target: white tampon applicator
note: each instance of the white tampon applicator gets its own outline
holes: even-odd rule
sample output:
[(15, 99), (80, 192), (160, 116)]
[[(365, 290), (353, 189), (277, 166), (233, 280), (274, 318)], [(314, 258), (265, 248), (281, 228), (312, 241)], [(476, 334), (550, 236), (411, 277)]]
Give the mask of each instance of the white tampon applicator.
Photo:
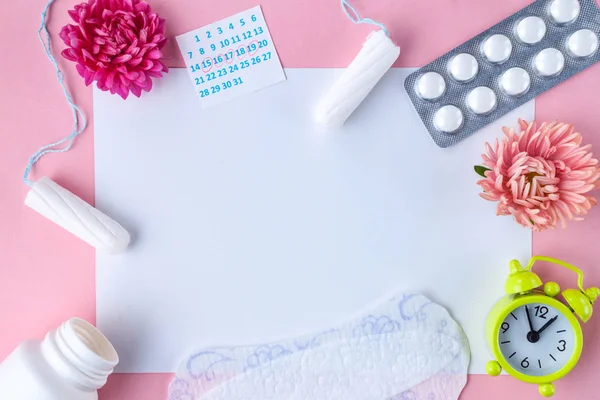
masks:
[(398, 58), (401, 49), (392, 42), (384, 25), (369, 19), (361, 19), (356, 10), (349, 5), (346, 0), (341, 0), (342, 7), (351, 20), (356, 23), (367, 23), (379, 26), (382, 30), (371, 32), (359, 53), (342, 74), (322, 100), (318, 104), (315, 118), (318, 123), (326, 127), (335, 128), (341, 127), (347, 119), (361, 103)]
[[(39, 213), (80, 238), (99, 250), (111, 253), (119, 253), (129, 246), (130, 235), (121, 225), (66, 189), (45, 177), (35, 182), (29, 181), (29, 175), (34, 164), (46, 154), (66, 152), (70, 149), (76, 137), (84, 131), (87, 125), (84, 114), (74, 102), (64, 83), (64, 77), (51, 51), (50, 44), (50, 37), (46, 23), (46, 19), (49, 8), (55, 0), (50, 0), (42, 14), (42, 24), (38, 34), (49, 59), (55, 67), (56, 75), (74, 115), (74, 128), (70, 135), (54, 143), (45, 146), (38, 150), (30, 159), (22, 179), (30, 188), (25, 200), (25, 204)], [(46, 40), (45, 42), (41, 32), (45, 33)]]
[(111, 253), (117, 253), (126, 249), (130, 241), (130, 235), (121, 225), (66, 189), (48, 178), (44, 177), (32, 184), (25, 200), (25, 204), (36, 211), (99, 250)]

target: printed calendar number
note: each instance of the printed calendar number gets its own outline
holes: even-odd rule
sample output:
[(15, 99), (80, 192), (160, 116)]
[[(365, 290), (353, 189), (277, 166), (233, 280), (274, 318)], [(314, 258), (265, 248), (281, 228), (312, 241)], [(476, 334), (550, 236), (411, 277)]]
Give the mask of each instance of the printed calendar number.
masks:
[(244, 83), (242, 78), (238, 77), (210, 87), (209, 89), (200, 90), (200, 98), (206, 97), (212, 94), (216, 94), (223, 90), (229, 89), (235, 86), (238, 86)]
[[(241, 61), (239, 68), (245, 69), (252, 65), (256, 65), (263, 61), (271, 60), (271, 53), (267, 52), (261, 56), (254, 56), (260, 49), (268, 47), (270, 42), (266, 39), (259, 40), (254, 40), (247, 44), (241, 46), (237, 49), (230, 49), (224, 54), (219, 54), (213, 57), (208, 57), (201, 63), (197, 63), (190, 66), (192, 73), (201, 70), (208, 73), (214, 67), (218, 67), (225, 62), (229, 64), (234, 61), (234, 58), (243, 59), (247, 54), (252, 57), (247, 61)], [(250, 31), (243, 32), (243, 38), (237, 35), (219, 41), (220, 48), (223, 49), (233, 44), (236, 44), (260, 34), (264, 33), (264, 29), (260, 26)], [(216, 51), (217, 45), (211, 42), (210, 47), (211, 51)], [(205, 55), (206, 51), (204, 47), (198, 49), (200, 55)], [(207, 30), (205, 35), (209, 38), (213, 37), (211, 31)], [(188, 52), (188, 59), (193, 59), (193, 52)], [(217, 31), (220, 35), (224, 29), (217, 26)], [(243, 18), (239, 20), (241, 26), (246, 24)], [(225, 69), (224, 73), (219, 71), (220, 76), (224, 76), (227, 72)], [(196, 42), (200, 42), (199, 36), (195, 35)], [(239, 69), (237, 64), (232, 71)], [(257, 16), (253, 15), (255, 21)]]
[(217, 65), (223, 63), (224, 60), (223, 55), (219, 54), (217, 57), (213, 57), (213, 61), (215, 65)]
[(258, 48), (257, 43), (254, 42), (247, 46), (247, 49), (249, 53), (255, 52)]

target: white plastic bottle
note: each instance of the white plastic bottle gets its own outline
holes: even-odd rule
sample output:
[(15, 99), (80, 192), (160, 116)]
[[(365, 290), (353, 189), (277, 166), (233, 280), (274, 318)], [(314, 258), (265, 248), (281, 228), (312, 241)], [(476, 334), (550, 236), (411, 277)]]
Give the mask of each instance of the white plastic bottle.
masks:
[(33, 340), (22, 343), (0, 364), (0, 400), (98, 400), (97, 389), (102, 388), (118, 362), (117, 352), (107, 339), (92, 325), (81, 319), (72, 319), (62, 324), (58, 329), (48, 333), (43, 341)]

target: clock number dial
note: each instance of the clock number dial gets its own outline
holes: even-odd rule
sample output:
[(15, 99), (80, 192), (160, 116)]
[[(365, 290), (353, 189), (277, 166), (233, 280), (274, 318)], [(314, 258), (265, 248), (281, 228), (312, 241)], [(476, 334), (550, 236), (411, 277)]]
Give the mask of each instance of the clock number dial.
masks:
[(535, 308), (534, 306), (535, 312), (535, 316), (544, 319), (546, 319), (546, 315), (547, 315), (549, 311), (548, 307), (544, 306), (536, 306)]
[(556, 308), (551, 305), (541, 303), (529, 303), (509, 311), (499, 325), (498, 330), (498, 345), (504, 361), (516, 371), (527, 376), (548, 376), (557, 372), (565, 367), (572, 358), (577, 346), (575, 344), (575, 330), (561, 308)]

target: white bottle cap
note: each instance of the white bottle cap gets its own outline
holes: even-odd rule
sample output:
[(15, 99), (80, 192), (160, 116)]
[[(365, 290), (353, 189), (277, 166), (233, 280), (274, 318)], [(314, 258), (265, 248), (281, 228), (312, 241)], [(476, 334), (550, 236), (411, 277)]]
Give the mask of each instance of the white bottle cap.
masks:
[(41, 346), (42, 353), (45, 359), (58, 375), (81, 388), (93, 390), (99, 389), (105, 385), (108, 377), (113, 371), (119, 360), (117, 352), (105, 336), (92, 325), (82, 319), (74, 318), (65, 322), (57, 329), (48, 333)]

